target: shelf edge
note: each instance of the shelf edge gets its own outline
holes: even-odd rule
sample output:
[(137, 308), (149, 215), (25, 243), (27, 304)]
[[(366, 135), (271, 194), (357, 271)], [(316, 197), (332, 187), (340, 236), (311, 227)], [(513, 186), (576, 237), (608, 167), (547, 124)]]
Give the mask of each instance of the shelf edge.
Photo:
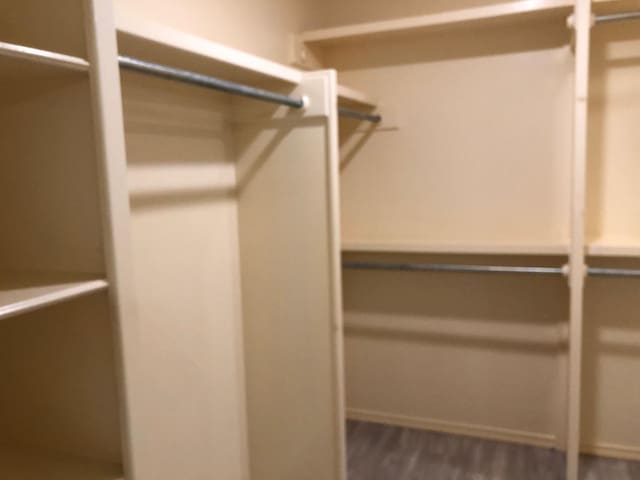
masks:
[(617, 245), (613, 243), (609, 244), (591, 242), (587, 246), (587, 255), (593, 257), (640, 257), (640, 244), (634, 245), (623, 245), (621, 244)]
[(567, 255), (569, 250), (568, 245), (452, 245), (441, 244), (421, 245), (418, 244), (412, 245), (372, 243), (352, 242), (343, 242), (341, 248), (344, 253), (395, 253), (399, 254), (406, 253), (439, 254), (458, 254), (481, 255)]
[(59, 67), (80, 71), (88, 71), (90, 66), (89, 62), (81, 58), (54, 52), (10, 43), (0, 42), (0, 56), (16, 58)]
[(232, 66), (250, 72), (294, 85), (298, 85), (302, 80), (302, 72), (298, 70), (204, 38), (200, 37), (157, 23), (137, 18), (131, 15), (116, 12), (116, 26), (117, 32), (185, 52)]
[(57, 291), (37, 296), (32, 298), (7, 305), (0, 308), (0, 320), (42, 308), (48, 306), (103, 290), (108, 289), (108, 284), (106, 280), (91, 280), (93, 281), (77, 282), (72, 286), (65, 288), (61, 288)]
[(529, 0), (520, 0), (522, 1), (465, 9), (448, 11), (424, 15), (340, 26), (303, 32), (298, 36), (303, 43), (316, 43), (338, 41), (350, 38), (406, 32), (414, 30), (450, 26), (458, 24), (478, 22), (499, 18), (504, 18), (529, 14), (551, 12), (558, 10), (570, 9), (573, 5), (573, 0), (542, 0), (533, 2)]

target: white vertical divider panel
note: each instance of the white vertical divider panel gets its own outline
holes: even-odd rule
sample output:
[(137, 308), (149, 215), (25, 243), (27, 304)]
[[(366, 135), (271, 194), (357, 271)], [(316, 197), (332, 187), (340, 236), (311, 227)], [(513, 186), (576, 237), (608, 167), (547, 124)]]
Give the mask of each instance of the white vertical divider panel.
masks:
[(591, 0), (576, 0), (574, 17), (575, 31), (575, 69), (573, 156), (570, 265), (570, 302), (568, 408), (567, 457), (567, 480), (577, 480), (579, 472), (581, 387), (584, 289), (586, 269), (585, 260), (585, 205), (587, 146), (587, 123), (589, 72), (590, 40), (592, 21)]
[(138, 330), (134, 419), (138, 478), (158, 480), (245, 479), (243, 377), (240, 328), (241, 322), (236, 181), (229, 120), (230, 96), (199, 87), (132, 72), (121, 72), (126, 136), (128, 179), (131, 208), (132, 259)]
[(333, 283), (332, 296), (334, 323), (334, 379), (337, 425), (335, 448), (338, 462), (337, 480), (347, 480), (346, 435), (346, 396), (344, 350), (344, 329), (342, 291), (342, 262), (341, 247), (342, 241), (340, 211), (340, 149), (339, 142), (338, 85), (337, 72), (329, 69), (330, 109), (328, 124), (329, 167), (330, 221), (332, 240), (334, 247), (331, 258)]
[(101, 182), (102, 216), (106, 269), (109, 286), (109, 296), (115, 334), (115, 354), (119, 379), (123, 466), (126, 480), (136, 480), (142, 477), (137, 474), (135, 448), (135, 423), (133, 394), (136, 383), (135, 377), (137, 329), (133, 282), (131, 269), (130, 234), (128, 193), (126, 179), (126, 159), (121, 94), (114, 19), (111, 2), (104, 0), (85, 0), (87, 51), (89, 57), (97, 154), (100, 168)]
[(240, 247), (250, 467), (252, 480), (341, 480), (345, 478), (344, 455), (344, 420), (342, 390), (341, 316), (339, 263), (337, 117), (336, 72), (315, 72), (304, 75), (302, 83), (290, 94), (309, 97), (309, 107), (302, 113), (281, 108), (266, 115), (257, 113), (247, 116), (249, 104), (241, 100), (237, 109), (245, 120), (236, 127), (236, 153), (238, 157), (238, 183)]

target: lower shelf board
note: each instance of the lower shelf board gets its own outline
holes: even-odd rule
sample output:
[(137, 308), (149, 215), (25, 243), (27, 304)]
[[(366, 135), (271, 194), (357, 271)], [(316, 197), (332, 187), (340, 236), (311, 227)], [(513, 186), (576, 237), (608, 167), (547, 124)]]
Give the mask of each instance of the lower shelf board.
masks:
[(104, 279), (100, 279), (84, 274), (76, 274), (53, 272), (0, 272), (0, 320), (91, 293), (106, 289), (108, 285)]
[(589, 242), (587, 251), (590, 256), (615, 257), (640, 257), (640, 241), (631, 240), (597, 240)]
[(121, 465), (81, 458), (63, 454), (31, 449), (20, 449), (12, 446), (0, 445), (0, 478), (10, 480), (124, 480)]
[(463, 254), (486, 255), (567, 255), (569, 251), (568, 244), (557, 243), (521, 244), (430, 244), (415, 243), (382, 242), (343, 241), (341, 248), (343, 252), (394, 253), (441, 254)]

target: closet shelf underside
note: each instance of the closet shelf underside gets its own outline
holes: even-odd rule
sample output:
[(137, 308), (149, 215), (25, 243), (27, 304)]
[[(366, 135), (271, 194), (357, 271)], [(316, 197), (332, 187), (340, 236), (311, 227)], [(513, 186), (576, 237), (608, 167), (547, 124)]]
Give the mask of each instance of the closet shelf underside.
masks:
[(105, 280), (85, 275), (50, 272), (15, 272), (0, 272), (0, 320), (75, 298), (105, 289), (109, 286)]
[(131, 56), (139, 59), (222, 78), (226, 80), (258, 86), (267, 86), (289, 88), (299, 84), (302, 79), (302, 72), (298, 70), (240, 51), (203, 38), (135, 17), (119, 14), (116, 19), (116, 26), (118, 34), (118, 48), (121, 55)]
[[(513, 2), (507, 2), (494, 5), (448, 11), (432, 14), (386, 20), (340, 26), (303, 32), (299, 35), (298, 40), (304, 43), (316, 45), (333, 45), (356, 39), (378, 38), (401, 34), (419, 34), (459, 27), (505, 24), (546, 19), (564, 21), (573, 10), (574, 0), (520, 0)], [(625, 8), (629, 2), (618, 0), (595, 0), (596, 10), (604, 12), (618, 11)]]
[(384, 243), (378, 242), (366, 242), (342, 241), (342, 252), (398, 253), (448, 254), (526, 255), (567, 255), (569, 251), (569, 244), (443, 244), (431, 244), (388, 242)]
[(0, 478), (20, 480), (124, 480), (121, 466), (104, 462), (99, 462), (56, 453), (33, 450), (20, 449), (0, 444)]

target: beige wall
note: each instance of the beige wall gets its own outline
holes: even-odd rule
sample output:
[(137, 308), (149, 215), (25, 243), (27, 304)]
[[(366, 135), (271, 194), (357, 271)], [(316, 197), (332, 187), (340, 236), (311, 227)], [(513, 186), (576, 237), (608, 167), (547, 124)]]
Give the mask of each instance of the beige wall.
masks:
[[(342, 120), (342, 205), (343, 239), (353, 243), (410, 244), (495, 247), (534, 244), (544, 248), (568, 244), (572, 76), (572, 59), (566, 27), (536, 24), (452, 32), (382, 41), (357, 42), (327, 51), (328, 65), (337, 67), (343, 83), (365, 90), (395, 112), (397, 128), (368, 134), (353, 131), (353, 124)], [(562, 330), (568, 318), (568, 287), (564, 279), (508, 276), (346, 271), (344, 277), (346, 340), (347, 401), (351, 416), (428, 428), (547, 445), (563, 444), (563, 415), (565, 347)], [(565, 263), (565, 258), (471, 257), (375, 255), (366, 258), (417, 261), (544, 265)]]
[(173, 1), (135, 0), (115, 0), (116, 11), (141, 16), (148, 20), (157, 22), (257, 55), (285, 64), (289, 61), (290, 34), (305, 29), (318, 14), (318, 9), (313, 0), (240, 0), (228, 1), (194, 0)]
[[(568, 315), (568, 287), (562, 279), (541, 277), (399, 272), (372, 272), (345, 270), (344, 277), (346, 348), (347, 402), (351, 417), (467, 434), (552, 446), (562, 436), (559, 407), (564, 393), (562, 326)], [(553, 259), (465, 257), (395, 255), (384, 258), (390, 261), (457, 262), (479, 263), (542, 262), (553, 264)], [(380, 256), (361, 256), (355, 257), (380, 260)]]
[(338, 68), (340, 81), (368, 92), (396, 115), (396, 129), (369, 133), (353, 132), (354, 122), (341, 121), (342, 163), (342, 234), (346, 242), (454, 245), (566, 245), (568, 240), (571, 116), (570, 112), (572, 57), (568, 44), (569, 36), (564, 25), (548, 28), (535, 24), (527, 28), (515, 27), (484, 29), (430, 35), (417, 38), (351, 44), (327, 52), (328, 64)]

